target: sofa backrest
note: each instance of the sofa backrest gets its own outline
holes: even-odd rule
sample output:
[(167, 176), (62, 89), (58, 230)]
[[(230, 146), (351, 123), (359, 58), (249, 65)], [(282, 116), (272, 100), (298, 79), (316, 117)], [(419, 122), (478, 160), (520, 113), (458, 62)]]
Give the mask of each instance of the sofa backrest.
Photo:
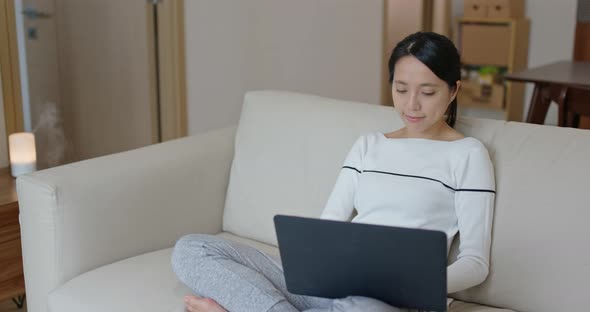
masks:
[[(497, 193), (496, 198), (490, 273), (487, 280), (479, 286), (453, 295), (461, 300), (524, 311), (586, 310), (590, 305), (590, 206), (588, 202), (590, 191), (590, 131), (472, 118), (460, 118), (457, 124), (458, 130), (483, 142), (487, 147), (495, 167)], [(246, 95), (236, 138), (236, 145), (224, 213), (223, 228), (227, 231), (252, 239), (276, 245), (273, 216), (279, 214), (318, 217), (331, 191), (344, 159), (353, 143), (359, 135), (374, 131), (388, 132), (404, 126), (392, 107), (342, 101), (314, 96), (278, 91), (256, 91)], [(457, 243), (456, 239), (449, 261), (455, 261)]]

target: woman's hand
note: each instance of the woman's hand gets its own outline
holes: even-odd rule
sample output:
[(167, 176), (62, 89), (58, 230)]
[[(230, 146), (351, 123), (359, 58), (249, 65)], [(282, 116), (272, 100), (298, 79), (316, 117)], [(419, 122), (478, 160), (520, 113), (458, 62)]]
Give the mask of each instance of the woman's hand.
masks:
[(211, 298), (205, 298), (194, 295), (188, 295), (184, 297), (185, 308), (189, 312), (229, 312)]

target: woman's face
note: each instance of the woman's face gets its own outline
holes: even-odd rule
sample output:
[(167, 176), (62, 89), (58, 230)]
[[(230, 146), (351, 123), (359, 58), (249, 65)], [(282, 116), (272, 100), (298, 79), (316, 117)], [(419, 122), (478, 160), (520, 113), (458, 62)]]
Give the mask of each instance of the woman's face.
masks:
[(439, 78), (425, 65), (413, 56), (406, 56), (399, 59), (395, 65), (394, 74), (394, 79), (392, 83), (392, 94), (394, 106), (396, 110), (402, 118), (408, 130), (415, 133), (425, 133), (444, 122), (444, 115), (449, 105), (455, 97), (458, 89), (458, 84), (456, 88), (450, 89), (447, 83)]

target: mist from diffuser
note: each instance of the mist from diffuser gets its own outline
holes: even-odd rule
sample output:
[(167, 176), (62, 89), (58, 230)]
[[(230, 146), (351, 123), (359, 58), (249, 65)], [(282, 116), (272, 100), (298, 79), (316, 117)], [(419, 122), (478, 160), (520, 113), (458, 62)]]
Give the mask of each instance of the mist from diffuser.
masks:
[(22, 132), (20, 133), (16, 133), (9, 135), (9, 153), (11, 168), (11, 172), (13, 177), (32, 172), (36, 170), (36, 157), (35, 138), (33, 134), (28, 132)]

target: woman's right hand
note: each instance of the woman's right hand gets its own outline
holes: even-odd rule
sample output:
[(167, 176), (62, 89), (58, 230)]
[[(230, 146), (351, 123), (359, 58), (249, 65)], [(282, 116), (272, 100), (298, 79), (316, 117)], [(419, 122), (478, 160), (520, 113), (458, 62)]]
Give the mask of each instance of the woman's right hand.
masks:
[(206, 298), (193, 295), (188, 295), (184, 297), (185, 308), (189, 312), (229, 312), (226, 310), (214, 300), (210, 298)]

